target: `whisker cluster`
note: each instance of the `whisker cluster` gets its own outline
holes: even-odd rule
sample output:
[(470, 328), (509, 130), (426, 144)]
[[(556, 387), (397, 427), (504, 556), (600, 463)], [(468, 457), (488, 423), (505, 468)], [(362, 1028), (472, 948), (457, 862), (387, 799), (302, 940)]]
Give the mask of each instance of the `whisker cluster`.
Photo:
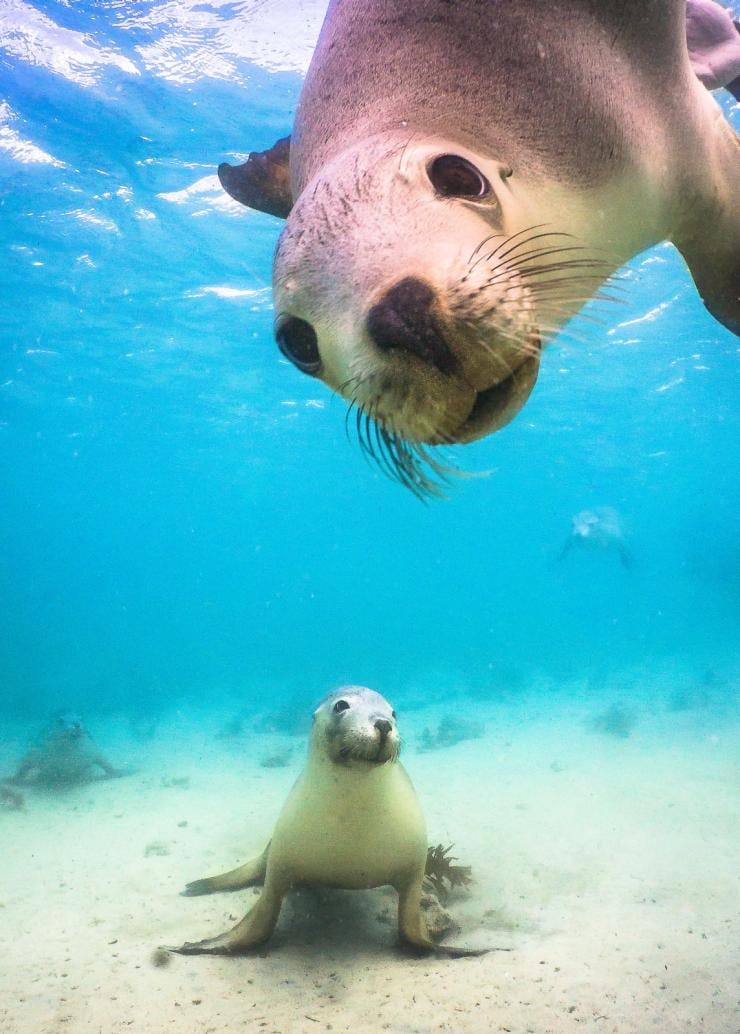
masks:
[[(571, 320), (574, 316), (599, 323), (593, 315), (573, 312), (573, 307), (592, 300), (620, 302), (620, 289), (614, 285), (611, 271), (620, 264), (619, 259), (604, 252), (601, 257), (566, 233), (547, 229), (545, 224), (536, 224), (512, 234), (494, 233), (485, 237), (471, 254), (466, 271), (450, 291), (461, 296), (459, 304), (452, 303), (459, 319), (474, 332), (478, 323), (504, 311), (507, 303), (515, 303), (514, 294), (523, 290), (532, 307), (536, 329), (512, 326), (496, 326), (496, 337), (515, 345), (520, 356), (539, 358), (544, 338), (562, 331), (556, 319)], [(372, 378), (352, 377), (338, 388), (338, 393), (351, 399), (345, 417), (345, 433), (354, 432), (365, 458), (376, 465), (386, 476), (402, 485), (423, 501), (446, 497), (446, 490), (455, 478), (474, 476), (431, 454), (428, 447), (401, 434), (387, 417), (380, 414), (380, 395), (361, 400), (361, 390)], [(508, 377), (517, 374), (506, 357), (498, 353), (492, 343), (481, 338), (477, 342)], [(541, 301), (556, 320), (554, 324), (546, 324), (535, 315)], [(442, 445), (452, 443), (430, 424), (429, 431)], [(465, 302), (473, 291), (475, 298), (475, 319)], [(597, 289), (603, 281), (608, 281), (608, 290)]]
[(409, 490), (421, 501), (446, 497), (446, 487), (450, 485), (454, 477), (468, 476), (448, 462), (440, 460), (430, 454), (429, 450), (420, 443), (407, 439), (378, 416), (376, 403), (361, 403), (353, 398), (347, 411), (345, 424), (348, 434), (352, 423), (363, 455), (368, 461), (375, 463), (388, 478), (397, 482)]

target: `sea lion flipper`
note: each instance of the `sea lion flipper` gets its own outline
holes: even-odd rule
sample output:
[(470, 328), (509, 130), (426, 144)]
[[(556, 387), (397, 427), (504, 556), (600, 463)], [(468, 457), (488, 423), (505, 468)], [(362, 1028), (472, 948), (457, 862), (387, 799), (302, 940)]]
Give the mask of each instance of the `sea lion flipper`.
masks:
[(245, 163), (236, 167), (224, 162), (218, 168), (218, 176), (222, 186), (235, 200), (248, 207), (282, 218), (287, 218), (293, 206), (293, 200), (290, 187), (289, 159), (290, 153), (290, 136), (279, 139), (268, 151), (252, 152)]
[(102, 770), (106, 777), (111, 778), (119, 778), (129, 773), (124, 769), (117, 769), (110, 763), (104, 755), (97, 753), (92, 759), (92, 764), (96, 765)]
[(262, 883), (265, 877), (269, 846), (269, 842), (263, 852), (243, 865), (213, 877), (200, 879), (188, 883), (182, 892), (182, 896), (196, 896), (242, 889)]
[(172, 947), (167, 949), (178, 954), (239, 954), (250, 950), (264, 943), (272, 934), (278, 919), (283, 899), (288, 889), (288, 882), (272, 878), (267, 881), (256, 903), (242, 920), (222, 935), (197, 942), (187, 942), (176, 948)]
[(740, 219), (737, 226), (727, 225), (724, 229), (718, 226), (714, 232), (708, 229), (704, 240), (697, 238), (687, 241), (675, 242), (688, 266), (703, 302), (709, 313), (736, 335), (740, 335)]
[(687, 263), (697, 288), (708, 311), (736, 335), (740, 335), (740, 141), (726, 122), (718, 119), (716, 144), (702, 194), (691, 207), (689, 219), (674, 236), (673, 241)]
[(404, 946), (453, 958), (474, 957), (486, 954), (489, 949), (472, 949), (438, 944), (430, 938), (421, 908), (423, 873), (415, 876), (410, 882), (399, 886), (398, 918), (399, 936)]

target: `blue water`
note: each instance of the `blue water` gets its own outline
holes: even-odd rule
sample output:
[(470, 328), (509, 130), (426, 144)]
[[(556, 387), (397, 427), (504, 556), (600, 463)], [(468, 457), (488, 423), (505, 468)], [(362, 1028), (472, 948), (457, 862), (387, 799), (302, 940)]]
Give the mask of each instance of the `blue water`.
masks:
[[(424, 504), (365, 461), (345, 432), (345, 404), (281, 358), (272, 336), (271, 260), (281, 223), (233, 203), (217, 184), (216, 164), (269, 146), (289, 129), (326, 0), (0, 0), (0, 936), (0, 1034), (236, 1031), (478, 1034), (489, 1031), (722, 1034), (736, 1029), (737, 769), (740, 608), (739, 341), (706, 315), (680, 256), (667, 244), (637, 257), (621, 274), (622, 302), (594, 304), (549, 347), (532, 399), (508, 427), (483, 442), (449, 452), (453, 463), (480, 476), (454, 479), (446, 499)], [(447, 901), (460, 945), (506, 949), (476, 960), (410, 959), (395, 950), (394, 893), (387, 889), (293, 899), (266, 951), (237, 959), (161, 958), (153, 948), (217, 934), (245, 914), (253, 893), (183, 899), (185, 883), (239, 865), (262, 850), (304, 757), (311, 705), (342, 682), (372, 685), (397, 707), (403, 760), (419, 796), (431, 844), (451, 845), (475, 881)], [(110, 765), (129, 778), (9, 785), (35, 736), (59, 709), (79, 712)], [(612, 506), (623, 521), (629, 567), (615, 549), (563, 551), (574, 513)], [(718, 96), (728, 118), (740, 128), (740, 107)]]
[[(740, 618), (738, 341), (705, 313), (679, 255), (667, 244), (639, 257), (624, 272), (624, 303), (596, 306), (598, 322), (579, 321), (549, 349), (535, 394), (515, 422), (488, 440), (453, 452), (455, 463), (488, 476), (461, 480), (444, 501), (425, 506), (368, 464), (344, 432), (344, 405), (280, 358), (271, 336), (270, 266), (280, 222), (229, 202), (213, 177), (218, 161), (268, 146), (289, 129), (323, 5), (310, 3), (21, 2), (0, 5), (0, 172), (3, 326), (0, 359), (0, 709), (15, 718), (39, 719), (59, 705), (97, 714), (135, 714), (237, 695), (248, 706), (270, 697), (313, 701), (339, 682), (369, 683), (397, 702), (444, 690), (489, 697), (516, 692), (541, 677), (595, 687), (628, 681), (649, 697), (667, 670), (699, 681), (736, 670)], [(603, 503), (617, 508), (625, 521), (634, 563), (626, 570), (613, 552), (559, 555), (575, 511)], [(729, 96), (720, 102), (738, 125)]]

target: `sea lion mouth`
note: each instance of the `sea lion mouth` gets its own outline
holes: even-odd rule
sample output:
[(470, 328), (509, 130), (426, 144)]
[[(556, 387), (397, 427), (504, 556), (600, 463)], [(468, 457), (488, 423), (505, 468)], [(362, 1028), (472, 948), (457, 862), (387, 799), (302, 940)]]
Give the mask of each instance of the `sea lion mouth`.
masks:
[(529, 355), (512, 371), (505, 377), (486, 389), (478, 390), (472, 408), (464, 421), (451, 436), (451, 441), (456, 444), (468, 443), (503, 427), (519, 412), (529, 396), (536, 380), (539, 367), (539, 341), (538, 351)]
[[(350, 415), (354, 416), (357, 441), (365, 457), (376, 464), (383, 474), (407, 488), (422, 501), (445, 497), (447, 488), (455, 477), (465, 476), (460, 469), (443, 457), (438, 459), (428, 447), (463, 444), (477, 440), (508, 424), (523, 407), (536, 382), (540, 361), (540, 335), (532, 335), (524, 358), (505, 376), (490, 386), (476, 390), (465, 381), (465, 389), (473, 396), (454, 422), (448, 419), (431, 424), (424, 411), (426, 400), (422, 390), (416, 398), (413, 413), (403, 423), (395, 416), (392, 405), (392, 394), (385, 384), (387, 395), (381, 390), (371, 394), (368, 402), (352, 398), (345, 419), (345, 429), (350, 432)], [(448, 379), (450, 385), (463, 383), (460, 377)], [(422, 416), (417, 423), (416, 415)]]
[(398, 755), (398, 746), (391, 742), (388, 737), (383, 737), (376, 743), (371, 741), (359, 743), (343, 745), (337, 753), (338, 760), (345, 765), (352, 762), (356, 762), (372, 766), (379, 766), (395, 760)]

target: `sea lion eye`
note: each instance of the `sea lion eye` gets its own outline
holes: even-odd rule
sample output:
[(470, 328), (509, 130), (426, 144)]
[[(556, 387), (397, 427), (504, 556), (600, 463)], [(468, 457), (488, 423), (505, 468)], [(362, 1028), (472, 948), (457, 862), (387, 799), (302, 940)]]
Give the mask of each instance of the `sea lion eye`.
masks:
[(333, 711), (336, 713), (340, 713), (350, 708), (349, 703), (345, 700), (339, 700), (334, 704)]
[(303, 372), (312, 375), (316, 375), (320, 369), (321, 363), (317, 335), (310, 323), (297, 317), (288, 315), (279, 317), (275, 330), (275, 335), (280, 351), (287, 358), (299, 369)]
[(487, 179), (473, 164), (463, 157), (452, 154), (446, 154), (437, 157), (431, 163), (428, 169), (429, 178), (437, 194), (443, 197), (454, 197), (467, 199), (474, 198), (478, 199), (483, 198), (491, 193), (491, 187)]
[(395, 720), (398, 717), (394, 709), (391, 713), (392, 718)]

